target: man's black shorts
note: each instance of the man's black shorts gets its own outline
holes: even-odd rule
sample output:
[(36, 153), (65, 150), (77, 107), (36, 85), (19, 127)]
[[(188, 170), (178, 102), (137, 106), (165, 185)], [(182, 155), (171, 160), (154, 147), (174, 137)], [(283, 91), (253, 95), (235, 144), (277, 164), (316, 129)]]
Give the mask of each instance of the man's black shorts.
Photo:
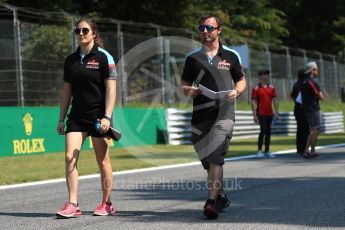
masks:
[(312, 112), (307, 112), (306, 115), (307, 119), (309, 123), (309, 126), (311, 129), (316, 128), (321, 128), (321, 115), (319, 111), (314, 111)]
[[(211, 129), (210, 127), (207, 133), (200, 125), (198, 128), (201, 130), (202, 128), (207, 135), (199, 134), (197, 130), (194, 130), (192, 136), (194, 148), (205, 170), (208, 170), (210, 163), (221, 165), (225, 164), (224, 163), (224, 157), (228, 150), (233, 131), (234, 123), (232, 120), (228, 119), (229, 120), (220, 120), (215, 123)], [(195, 125), (193, 129), (197, 128)]]

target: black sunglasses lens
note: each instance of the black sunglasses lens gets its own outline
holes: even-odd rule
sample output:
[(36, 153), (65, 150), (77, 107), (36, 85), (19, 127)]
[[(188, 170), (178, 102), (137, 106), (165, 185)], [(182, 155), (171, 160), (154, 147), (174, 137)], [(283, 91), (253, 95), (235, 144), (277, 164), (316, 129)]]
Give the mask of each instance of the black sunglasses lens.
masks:
[(74, 32), (75, 32), (76, 35), (79, 35), (81, 31), (83, 35), (87, 35), (89, 33), (89, 29), (88, 28), (84, 28), (80, 29), (81, 28), (76, 28)]
[(207, 25), (206, 28), (208, 32), (212, 32), (215, 28), (213, 26), (209, 25)]
[(76, 35), (79, 35), (81, 31), (79, 28), (76, 28), (74, 32), (75, 32)]
[(207, 32), (213, 32), (211, 31), (216, 30), (214, 29), (216, 28), (211, 25), (200, 25), (199, 27), (199, 31), (201, 32), (205, 32), (204, 31), (206, 27)]
[(83, 35), (84, 35), (88, 34), (89, 30), (88, 28), (83, 28), (82, 31)]

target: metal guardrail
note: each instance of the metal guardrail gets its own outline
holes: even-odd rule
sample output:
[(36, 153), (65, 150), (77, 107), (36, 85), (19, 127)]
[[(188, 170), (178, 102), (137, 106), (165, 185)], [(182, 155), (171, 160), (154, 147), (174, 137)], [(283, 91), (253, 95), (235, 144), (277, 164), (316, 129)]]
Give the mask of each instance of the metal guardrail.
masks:
[[(168, 143), (172, 145), (191, 144), (191, 126), (190, 122), (192, 117), (192, 112), (170, 108), (166, 110), (167, 129)], [(252, 112), (248, 111), (236, 111), (236, 118), (233, 135), (233, 139), (236, 139), (252, 137), (257, 137), (259, 132), (259, 125), (255, 124), (253, 120)], [(325, 134), (344, 132), (344, 126), (343, 121), (344, 117), (342, 112), (322, 112), (322, 122), (321, 133), (327, 133)], [(272, 134), (283, 135), (295, 135), (297, 128), (295, 118), (292, 112), (286, 112), (282, 113), (279, 113), (280, 118), (272, 127)]]

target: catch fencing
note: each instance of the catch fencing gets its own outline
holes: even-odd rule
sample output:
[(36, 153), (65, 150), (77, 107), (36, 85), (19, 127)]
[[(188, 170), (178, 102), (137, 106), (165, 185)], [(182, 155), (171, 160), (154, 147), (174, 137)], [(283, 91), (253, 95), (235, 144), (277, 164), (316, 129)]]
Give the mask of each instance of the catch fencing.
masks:
[[(38, 12), (3, 4), (0, 8), (0, 106), (57, 106), (59, 102), (59, 95), (63, 80), (63, 62), (65, 57), (76, 49), (77, 45), (74, 33), (74, 27), (78, 16), (52, 12)], [(181, 74), (186, 54), (198, 46), (198, 37), (194, 32), (186, 29), (164, 27), (153, 24), (128, 22), (107, 18), (95, 20), (99, 26), (101, 36), (104, 42), (105, 49), (114, 57), (117, 63), (119, 76), (117, 82), (117, 105), (121, 106), (136, 105), (166, 105), (170, 106), (187, 102), (183, 95), (179, 91), (179, 78)], [(291, 88), (297, 77), (297, 71), (304, 66), (307, 61), (316, 61), (320, 68), (319, 83), (326, 96), (339, 100), (345, 84), (345, 65), (337, 60), (335, 56), (314, 52), (286, 47), (275, 47), (260, 43), (249, 44), (249, 57), (250, 67), (246, 71), (248, 82), (247, 91), (240, 100), (249, 100), (250, 89), (258, 82), (256, 75), (257, 71), (262, 68), (267, 68), (271, 70), (271, 81), (277, 89), (278, 97), (283, 100), (288, 100)], [(171, 36), (185, 38), (179, 45), (171, 40)], [(149, 50), (146, 41), (153, 39)], [(224, 40), (224, 45), (233, 45)], [(177, 47), (185, 46), (182, 49), (177, 51)]]

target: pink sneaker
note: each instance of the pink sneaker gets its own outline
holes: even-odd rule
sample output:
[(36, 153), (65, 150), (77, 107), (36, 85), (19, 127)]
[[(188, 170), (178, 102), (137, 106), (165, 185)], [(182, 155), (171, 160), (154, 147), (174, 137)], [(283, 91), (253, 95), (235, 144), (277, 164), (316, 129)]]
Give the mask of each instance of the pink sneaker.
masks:
[(67, 202), (63, 208), (55, 214), (58, 216), (56, 217), (71, 218), (77, 217), (81, 215), (81, 211), (78, 203), (77, 206), (74, 206), (72, 203), (68, 202)]
[(114, 216), (115, 214), (115, 209), (113, 207), (111, 202), (108, 203), (104, 201), (103, 202), (99, 204), (99, 205), (94, 212), (94, 215), (101, 216), (105, 216), (110, 215)]

